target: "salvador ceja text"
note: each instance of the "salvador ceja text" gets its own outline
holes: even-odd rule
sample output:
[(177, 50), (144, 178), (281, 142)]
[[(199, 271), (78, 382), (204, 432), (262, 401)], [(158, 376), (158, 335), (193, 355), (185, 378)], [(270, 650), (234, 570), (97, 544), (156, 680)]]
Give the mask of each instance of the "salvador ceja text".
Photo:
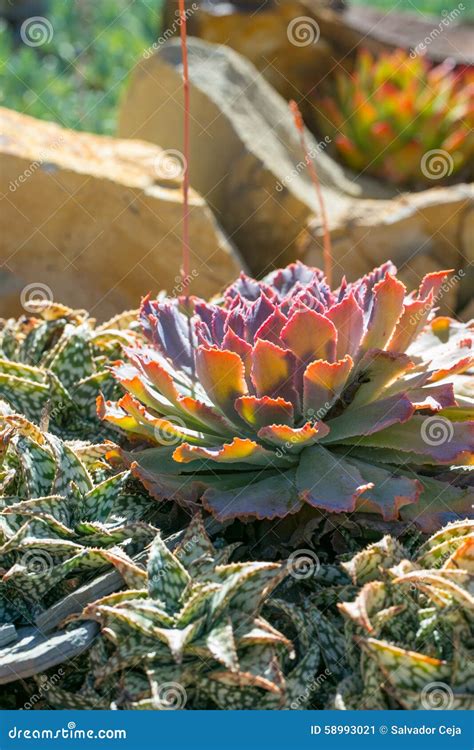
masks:
[(310, 725), (310, 735), (318, 735), (322, 734), (329, 735), (369, 735), (382, 734), (403, 735), (436, 735), (457, 736), (462, 734), (462, 727), (455, 725), (450, 726), (442, 724), (439, 726), (411, 726), (403, 724), (378, 727), (374, 725)]

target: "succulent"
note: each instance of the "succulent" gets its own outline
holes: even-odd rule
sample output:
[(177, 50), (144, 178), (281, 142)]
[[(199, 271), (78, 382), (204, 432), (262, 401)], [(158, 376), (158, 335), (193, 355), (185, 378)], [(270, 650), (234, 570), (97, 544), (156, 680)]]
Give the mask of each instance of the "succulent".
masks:
[(201, 519), (197, 514), (193, 519), (179, 545), (171, 552), (158, 533), (151, 546), (145, 571), (122, 553), (102, 552), (103, 557), (117, 567), (127, 586), (125, 590), (106, 597), (85, 607), (80, 619), (93, 619), (101, 625), (103, 636), (91, 654), (86, 680), (75, 696), (58, 689), (48, 693), (48, 701), (72, 707), (114, 707), (162, 710), (205, 706), (224, 709), (271, 709), (288, 708), (297, 700), (297, 708), (304, 708), (305, 686), (314, 676), (320, 660), (320, 650), (316, 636), (316, 622), (308, 608), (305, 618), (293, 605), (275, 600), (274, 605), (297, 634), (297, 652), (288, 637), (271, 625), (262, 615), (261, 610), (271, 593), (290, 570), (286, 565), (263, 562), (228, 562), (238, 544), (213, 546)]
[(0, 321), (0, 397), (6, 400), (12, 409), (37, 423), (47, 424), (50, 431), (65, 437), (96, 438), (101, 429), (95, 413), (94, 400), (100, 391), (112, 397), (117, 387), (105, 365), (119, 356), (121, 345), (133, 343), (133, 333), (127, 329), (133, 324), (134, 313), (125, 313), (100, 326), (83, 311), (74, 311), (60, 304), (29, 301), (28, 306), (32, 317)]
[(449, 61), (433, 68), (426, 59), (399, 50), (381, 55), (376, 59), (367, 50), (359, 53), (352, 73), (337, 72), (332, 94), (314, 104), (319, 127), (330, 136), (341, 158), (357, 172), (366, 172), (398, 184), (418, 186), (451, 176), (469, 166), (474, 154), (474, 111), (473, 80), (469, 73), (457, 74)]
[(346, 633), (350, 644), (355, 644), (351, 654), (355, 673), (340, 683), (335, 700), (335, 707), (347, 709), (383, 709), (388, 708), (423, 709), (474, 709), (474, 600), (473, 595), (474, 521), (454, 522), (439, 531), (420, 546), (414, 559), (395, 538), (387, 536), (359, 553), (343, 566), (360, 589), (354, 601), (342, 603), (339, 608), (347, 621)]
[(130, 479), (129, 472), (115, 473), (103, 458), (110, 446), (104, 443), (94, 444), (81, 441), (67, 442), (40, 429), (20, 415), (10, 414), (0, 418), (0, 566), (2, 575), (0, 583), (0, 621), (21, 624), (30, 623), (50, 606), (77, 589), (97, 572), (107, 568), (107, 562), (97, 553), (98, 549), (122, 548), (133, 554), (144, 548), (154, 537), (155, 529), (142, 521), (149, 511), (149, 498), (136, 481)]
[(337, 290), (330, 290), (321, 271), (296, 262), (258, 282), (243, 275), (225, 291), (221, 300), (209, 303), (199, 299), (143, 300), (140, 319), (148, 343), (124, 348), (128, 360), (114, 365), (113, 373), (127, 393), (115, 403), (99, 396), (99, 415), (131, 438), (130, 449), (119, 453), (155, 498), (171, 498), (195, 508), (197, 502), (221, 521), (236, 518), (274, 519), (295, 513), (305, 506), (320, 511), (346, 513), (361, 511), (382, 515), (386, 521), (402, 517), (428, 531), (470, 513), (473, 495), (468, 486), (474, 446), (473, 398), (453, 393), (463, 372), (462, 391), (465, 395), (472, 361), (472, 328), (445, 317), (432, 318), (432, 307), (448, 272), (430, 273), (422, 280), (419, 290), (408, 295), (389, 261), (354, 283), (343, 282)]

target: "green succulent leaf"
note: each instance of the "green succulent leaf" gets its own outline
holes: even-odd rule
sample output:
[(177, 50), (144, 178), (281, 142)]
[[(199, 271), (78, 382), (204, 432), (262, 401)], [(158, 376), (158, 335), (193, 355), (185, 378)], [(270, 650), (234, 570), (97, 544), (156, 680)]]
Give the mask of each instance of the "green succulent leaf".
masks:
[(159, 535), (153, 540), (148, 561), (148, 578), (150, 595), (158, 600), (165, 601), (172, 611), (175, 611), (178, 607), (184, 591), (192, 579), (176, 556), (171, 553)]

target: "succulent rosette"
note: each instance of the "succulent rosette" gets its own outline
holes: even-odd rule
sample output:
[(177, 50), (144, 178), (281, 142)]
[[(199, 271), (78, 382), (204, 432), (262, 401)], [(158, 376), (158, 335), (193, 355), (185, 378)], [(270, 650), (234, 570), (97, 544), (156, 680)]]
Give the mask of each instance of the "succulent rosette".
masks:
[(458, 71), (450, 60), (433, 67), (423, 56), (410, 54), (401, 49), (375, 57), (365, 49), (358, 54), (353, 72), (338, 71), (329, 94), (315, 104), (315, 114), (319, 128), (330, 136), (340, 156), (347, 165), (358, 172), (364, 171), (397, 184), (418, 186), (433, 185), (433, 181), (447, 179), (458, 173), (472, 173), (472, 158), (474, 154), (474, 78), (471, 70)]
[[(433, 306), (449, 271), (425, 275), (418, 290), (409, 294), (389, 261), (354, 283), (343, 281), (338, 289), (330, 290), (322, 271), (295, 262), (257, 282), (243, 274), (216, 301), (144, 298), (140, 319), (148, 344), (125, 348), (127, 361), (115, 363), (112, 371), (127, 393), (115, 403), (99, 397), (99, 415), (133, 438), (131, 448), (119, 452), (155, 498), (170, 498), (192, 506), (199, 503), (219, 519), (280, 518), (306, 507), (334, 513), (361, 511), (383, 515), (384, 520), (409, 519), (427, 531), (447, 521), (470, 514), (474, 495), (469, 488), (469, 466), (473, 464), (474, 430), (470, 369), (473, 362), (472, 327), (445, 317), (434, 317)], [(455, 394), (458, 378), (462, 395)]]

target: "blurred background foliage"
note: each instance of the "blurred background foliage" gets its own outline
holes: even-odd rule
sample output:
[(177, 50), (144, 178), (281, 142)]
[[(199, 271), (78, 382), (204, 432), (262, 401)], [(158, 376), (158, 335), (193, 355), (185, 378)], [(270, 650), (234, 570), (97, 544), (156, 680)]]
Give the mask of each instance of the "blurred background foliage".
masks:
[[(459, 5), (458, 0), (397, 0), (369, 0), (351, 0), (351, 5), (358, 6), (371, 6), (375, 8), (387, 10), (411, 12), (415, 13), (420, 12), (427, 15), (435, 15), (440, 16), (451, 11)], [(464, 4), (467, 10), (473, 0), (468, 0)], [(473, 12), (471, 8), (471, 17)]]
[[(30, 47), (21, 42), (18, 25), (16, 29), (0, 18), (0, 105), (15, 109), (39, 118), (56, 121), (66, 127), (105, 134), (114, 134), (118, 100), (127, 77), (134, 64), (160, 35), (162, 0), (49, 0), (45, 14), (52, 24), (54, 32), (50, 42), (37, 48)], [(379, 8), (441, 15), (459, 4), (454, 0), (397, 0), (350, 0), (355, 5), (372, 5)], [(15, 0), (0, 0), (0, 7), (15, 7)], [(471, 5), (465, 0), (466, 8)]]
[(159, 35), (161, 16), (161, 0), (140, 0), (133, 2), (125, 0), (50, 0), (47, 15), (53, 26), (54, 33), (50, 42), (36, 49), (22, 43), (18, 33), (4, 21), (0, 20), (0, 105), (15, 109), (39, 118), (56, 121), (66, 127), (106, 134), (114, 133), (117, 104), (126, 78), (137, 60)]

